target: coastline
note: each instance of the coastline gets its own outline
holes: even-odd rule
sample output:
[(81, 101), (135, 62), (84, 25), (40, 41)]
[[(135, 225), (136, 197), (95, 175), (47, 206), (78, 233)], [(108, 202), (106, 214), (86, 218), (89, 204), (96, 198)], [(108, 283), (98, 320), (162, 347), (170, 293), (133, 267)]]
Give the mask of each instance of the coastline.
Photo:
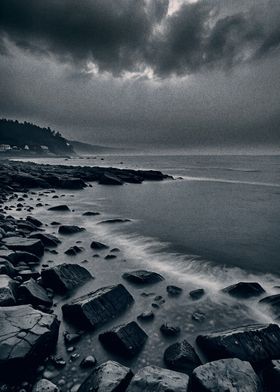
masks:
[[(179, 291), (167, 292), (167, 286), (176, 286), (176, 283), (166, 276), (148, 285), (143, 281), (140, 286), (135, 283), (124, 280), (121, 274), (139, 269), (134, 265), (122, 259), (122, 249), (114, 250), (113, 244), (107, 244), (106, 238), (101, 240), (108, 248), (90, 250), (98, 263), (89, 268), (89, 262), (85, 262), (83, 250), (77, 248), (89, 248), (94, 235), (87, 230), (78, 232), (67, 237), (56, 232), (55, 237), (63, 242), (52, 248), (48, 245), (44, 246), (44, 258), (59, 258), (53, 250), (59, 249), (68, 264), (77, 264), (77, 258), (84, 258), (78, 264), (92, 271), (95, 279), (78, 283), (78, 292), (71, 289), (66, 296), (49, 291), (58, 305), (50, 308), (61, 319), (58, 353), (64, 359), (59, 361), (52, 358), (46, 362), (39, 378), (48, 378), (59, 385), (62, 391), (76, 390), (93, 368), (82, 369), (77, 365), (91, 353), (88, 346), (93, 344), (99, 366), (103, 358), (116, 360), (126, 366), (132, 367), (134, 372), (151, 363), (148, 356), (154, 351), (158, 351), (151, 364), (162, 367), (168, 367), (163, 360), (163, 353), (169, 345), (189, 336), (190, 343), (194, 346), (203, 362), (209, 353), (207, 347), (204, 353), (195, 344), (195, 340), (201, 332), (207, 333), (217, 329), (223, 329), (223, 320), (207, 321), (205, 307), (210, 313), (214, 309), (221, 314), (226, 310), (230, 312), (232, 308), (237, 307), (244, 324), (254, 323), (253, 314), (248, 313), (246, 305), (240, 304), (231, 298), (223, 307), (202, 292), (194, 294), (197, 298), (192, 298), (189, 294), (195, 287), (189, 287), (188, 291), (184, 290), (184, 295), (188, 295), (188, 300)], [(66, 218), (64, 224), (78, 224), (77, 218), (72, 210), (71, 199), (72, 194), (68, 194), (67, 204), (62, 196), (63, 192), (79, 192), (94, 181), (102, 185), (109, 185), (138, 184), (144, 181), (161, 181), (171, 177), (156, 171), (131, 170), (110, 168), (38, 165), (20, 162), (0, 161), (1, 169), (1, 205), (5, 203), (1, 213), (2, 235), (1, 241), (14, 236), (28, 238), (35, 233), (53, 235), (53, 229), (59, 226), (42, 220), (43, 225), (34, 227), (34, 220), (18, 220), (8, 216), (14, 212), (22, 217), (31, 216), (38, 218), (37, 209), (45, 210), (62, 204), (68, 207), (64, 212), (58, 209), (49, 213), (49, 219)], [(80, 330), (66, 319), (62, 320), (61, 307), (72, 300), (72, 292), (75, 298), (90, 291), (105, 286), (110, 283), (123, 285), (134, 298), (134, 304), (112, 321), (107, 322), (101, 331), (105, 331), (124, 322), (135, 320), (149, 337), (143, 350), (147, 350), (145, 360), (138, 364), (136, 359), (127, 359), (115, 353), (109, 353), (96, 348), (100, 343), (97, 339), (100, 330), (80, 334)], [(42, 268), (47, 269), (57, 265), (56, 261), (47, 263), (41, 259), (39, 263), (27, 263), (22, 260), (14, 261), (13, 267), (18, 268), (18, 261), (23, 272), (17, 276), (17, 271), (13, 277), (19, 284), (32, 276), (42, 284), (38, 272)], [(177, 333), (173, 330), (165, 335), (160, 332), (156, 336), (152, 335), (155, 328), (159, 331), (163, 319), (173, 327), (178, 325), (182, 331)], [(192, 370), (201, 365), (190, 348), (188, 359), (188, 371), (184, 368), (183, 372), (192, 377)], [(75, 334), (82, 336), (64, 345), (66, 327), (71, 330), (70, 335)], [(7, 250), (0, 249), (0, 256), (9, 261), (13, 259)], [(266, 366), (279, 354), (269, 353), (268, 358), (260, 358), (266, 361)], [(76, 246), (71, 258), (64, 256), (64, 252)], [(147, 314), (138, 321), (137, 316), (144, 312), (149, 313), (152, 309), (154, 316)], [(91, 219), (99, 218), (94, 211), (87, 211), (92, 213)], [(180, 371), (181, 364), (172, 367), (174, 371)], [(184, 378), (180, 380), (182, 386), (189, 382)], [(26, 391), (31, 390), (31, 383), (27, 382)], [(116, 271), (111, 271), (112, 263), (119, 276), (115, 276)], [(265, 372), (257, 372), (265, 380)], [(275, 344), (278, 349), (278, 329)], [(261, 299), (264, 295), (260, 290), (259, 294)], [(186, 362), (186, 358), (181, 358), (181, 362)], [(182, 352), (182, 346), (176, 349)], [(49, 308), (39, 308), (45, 311)], [(167, 376), (163, 369), (163, 376)], [(67, 349), (75, 347), (72, 351)], [(84, 242), (81, 246), (80, 241)]]

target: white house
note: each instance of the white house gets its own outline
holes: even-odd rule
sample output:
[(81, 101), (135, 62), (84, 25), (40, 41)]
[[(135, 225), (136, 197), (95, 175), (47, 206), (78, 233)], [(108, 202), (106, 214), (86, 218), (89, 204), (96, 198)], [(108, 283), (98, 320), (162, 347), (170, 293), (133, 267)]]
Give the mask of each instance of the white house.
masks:
[(0, 152), (3, 152), (8, 151), (12, 149), (10, 145), (8, 144), (0, 144)]
[(40, 146), (41, 150), (46, 151), (50, 150), (49, 149), (47, 146), (43, 145)]

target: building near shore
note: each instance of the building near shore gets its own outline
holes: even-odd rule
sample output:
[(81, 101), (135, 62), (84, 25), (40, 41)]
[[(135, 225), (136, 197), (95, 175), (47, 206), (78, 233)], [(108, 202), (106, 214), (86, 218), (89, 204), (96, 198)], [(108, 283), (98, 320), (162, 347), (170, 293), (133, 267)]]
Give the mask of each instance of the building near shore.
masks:
[(0, 144), (0, 152), (3, 152), (8, 151), (12, 149), (10, 145), (8, 144)]

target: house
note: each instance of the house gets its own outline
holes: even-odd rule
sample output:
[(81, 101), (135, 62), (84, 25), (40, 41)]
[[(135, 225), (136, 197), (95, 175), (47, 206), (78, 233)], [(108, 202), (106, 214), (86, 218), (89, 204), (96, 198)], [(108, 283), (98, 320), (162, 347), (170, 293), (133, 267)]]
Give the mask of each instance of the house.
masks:
[(8, 151), (12, 149), (10, 145), (8, 144), (0, 144), (0, 152), (3, 152)]
[(43, 145), (40, 146), (40, 147), (42, 151), (49, 151), (49, 148), (47, 146)]

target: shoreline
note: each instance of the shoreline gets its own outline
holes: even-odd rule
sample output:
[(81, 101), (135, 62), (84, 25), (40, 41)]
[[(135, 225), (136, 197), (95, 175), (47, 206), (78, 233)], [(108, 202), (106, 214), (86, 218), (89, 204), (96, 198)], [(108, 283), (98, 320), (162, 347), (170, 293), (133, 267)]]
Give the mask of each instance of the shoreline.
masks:
[[(76, 264), (75, 259), (78, 254), (84, 257), (83, 250), (79, 249), (86, 246), (84, 244), (80, 245), (79, 242), (84, 241), (87, 231), (78, 231), (74, 234), (66, 237), (65, 234), (56, 233), (55, 238), (50, 237), (46, 238), (44, 235), (54, 235), (48, 232), (61, 225), (52, 225), (48, 222), (48, 226), (45, 226), (46, 222), (42, 220), (42, 226), (36, 226), (34, 219), (23, 219), (20, 221), (8, 216), (13, 210), (18, 214), (30, 215), (35, 219), (34, 211), (37, 211), (36, 205), (40, 204), (39, 208), (46, 210), (52, 206), (61, 205), (60, 192), (65, 191), (80, 191), (93, 181), (103, 185), (121, 185), (127, 183), (139, 184), (144, 181), (148, 181), (153, 180), (160, 181), (171, 177), (156, 171), (147, 171), (109, 168), (66, 166), (57, 165), (53, 166), (19, 162), (0, 161), (1, 169), (0, 179), (1, 185), (0, 204), (8, 202), (3, 209), (0, 222), (3, 229), (1, 241), (10, 238), (16, 235), (16, 238), (21, 237), (25, 239), (30, 238), (34, 233), (38, 235), (38, 238), (33, 238), (37, 245), (32, 244), (34, 252), (41, 253), (36, 248), (41, 240), (43, 237), (46, 244), (50, 244), (47, 240), (56, 242), (56, 239), (63, 242), (61, 246), (58, 242), (53, 248), (49, 245), (43, 246), (43, 252), (47, 257), (56, 258), (56, 249), (69, 250), (73, 253), (71, 260), (65, 256), (67, 264)], [(157, 280), (150, 282), (142, 281), (140, 287), (135, 280), (137, 278), (130, 277), (131, 281), (121, 278), (112, 283), (117, 284), (122, 284), (126, 289), (134, 297), (134, 305), (128, 303), (126, 311), (116, 315), (114, 321), (107, 321), (104, 325), (104, 331), (121, 324), (121, 321), (127, 322), (133, 319), (137, 322), (141, 329), (147, 332), (148, 338), (141, 338), (144, 340), (152, 341), (153, 350), (156, 350), (156, 345), (159, 344), (160, 352), (155, 359), (156, 365), (161, 367), (161, 377), (167, 377), (176, 376), (180, 378), (180, 386), (173, 390), (176, 392), (186, 390), (189, 380), (181, 374), (187, 374), (192, 378), (190, 384), (195, 385), (197, 375), (193, 375), (194, 368), (207, 365), (201, 365), (201, 359), (205, 360), (209, 354), (207, 346), (203, 353), (192, 339), (191, 342), (195, 349), (186, 346), (189, 350), (187, 361), (182, 355), (183, 347), (177, 347), (176, 353), (179, 357), (179, 363), (171, 365), (168, 361), (163, 362), (163, 358), (159, 363), (158, 357), (162, 357), (165, 350), (172, 343), (183, 341), (183, 335), (192, 330), (192, 334), (197, 336), (200, 334), (195, 331), (200, 329), (204, 330), (204, 335), (207, 331), (211, 332), (216, 327), (217, 321), (211, 329), (210, 324), (201, 328), (201, 323), (205, 315), (198, 309), (202, 306), (201, 297), (204, 301), (207, 295), (201, 291), (193, 294), (197, 298), (189, 298), (190, 314), (190, 318), (195, 314), (196, 320), (186, 322), (187, 325), (183, 329), (184, 321), (179, 318), (180, 314), (171, 319), (168, 312), (177, 307), (178, 314), (184, 306), (184, 301), (180, 300), (182, 294), (179, 287), (173, 289), (173, 294), (167, 291), (167, 286), (175, 286), (168, 277), (163, 276), (163, 280), (154, 275), (152, 276)], [(83, 382), (87, 375), (91, 374), (92, 369), (98, 369), (91, 359), (92, 363), (87, 370), (79, 367), (79, 363), (88, 356), (84, 351), (87, 345), (86, 341), (91, 339), (91, 335), (98, 335), (99, 331), (88, 332), (88, 329), (84, 327), (84, 333), (80, 335), (80, 329), (66, 318), (62, 319), (60, 310), (63, 304), (71, 302), (73, 292), (75, 297), (79, 297), (80, 291), (78, 293), (72, 288), (66, 290), (69, 294), (61, 296), (54, 287), (47, 292), (54, 297), (55, 305), (58, 301), (58, 306), (49, 306), (42, 307), (42, 297), (40, 307), (33, 298), (22, 302), (32, 303), (34, 308), (44, 312), (49, 311), (54, 311), (54, 314), (58, 313), (61, 321), (60, 328), (59, 352), (62, 351), (67, 360), (63, 359), (59, 360), (53, 358), (46, 362), (41, 374), (38, 378), (48, 378), (55, 382), (62, 391), (77, 390), (78, 386)], [(106, 238), (103, 238), (104, 245), (110, 247), (102, 249), (100, 245), (94, 244), (95, 248), (91, 248), (94, 255), (100, 256), (95, 258), (96, 260), (110, 256), (105, 260), (108, 264), (104, 266), (95, 267), (94, 280), (81, 278), (79, 270), (76, 277), (70, 279), (78, 281), (77, 288), (82, 290), (82, 294), (88, 294), (93, 283), (97, 289), (103, 286), (102, 270), (105, 275), (107, 270), (110, 269), (110, 263), (117, 261), (122, 267), (123, 271), (132, 272), (137, 269), (136, 266), (130, 265), (128, 261), (125, 263), (116, 259), (121, 258), (122, 249), (113, 251), (112, 244), (107, 244)], [(22, 269), (14, 271), (15, 276), (11, 271), (13, 280), (21, 284), (29, 280), (28, 278), (33, 277), (36, 282), (45, 289), (50, 289), (47, 284), (47, 280), (42, 279), (42, 271), (38, 274), (39, 267), (43, 267), (43, 269), (51, 269), (57, 267), (56, 263), (45, 264), (42, 260), (42, 255), (39, 254), (41, 261), (37, 262), (28, 263), (22, 260), (15, 260), (11, 254), (11, 250), (14, 245), (8, 244), (7, 250), (0, 249), (0, 259), (4, 256), (6, 261), (14, 260), (11, 267), (15, 269), (19, 267)], [(126, 366), (135, 368), (135, 360), (125, 358), (121, 355), (109, 351), (105, 353), (109, 359), (117, 360)], [(167, 328), (166, 335), (159, 332), (158, 336), (152, 337), (152, 325), (156, 323), (159, 328), (161, 323), (157, 319), (161, 320), (161, 318), (166, 320), (171, 328)], [(80, 336), (64, 345), (63, 342), (65, 339), (62, 330), (68, 327), (72, 328), (70, 335), (78, 334)], [(262, 359), (268, 367), (271, 359), (280, 359), (279, 351), (272, 353), (266, 348), (269, 353), (267, 357)], [(64, 215), (67, 222), (67, 210), (64, 206), (64, 212), (58, 209), (49, 216), (54, 220), (58, 215), (61, 219)], [(141, 332), (133, 330), (134, 338), (141, 347), (145, 345), (145, 351), (150, 343), (139, 343)], [(71, 367), (75, 367), (74, 375), (77, 379), (71, 387), (66, 383), (71, 377)], [(145, 363), (136, 365), (136, 372), (141, 370), (142, 367), (150, 364), (147, 356)], [(257, 336), (261, 333), (265, 344), (266, 331), (258, 331), (256, 330), (252, 332)], [(266, 381), (266, 374), (263, 367), (262, 372), (257, 371), (262, 381)], [(52, 201), (50, 206), (45, 206), (46, 197), (49, 199), (55, 196), (59, 196)], [(146, 306), (147, 310), (142, 320), (136, 318)], [(214, 306), (209, 297), (208, 307), (219, 309), (214, 300)], [(178, 373), (167, 374), (163, 367), (168, 367)], [(63, 205), (68, 207), (68, 209), (72, 209), (70, 195), (68, 201), (65, 205), (63, 198)], [(32, 383), (27, 380), (26, 391), (32, 391)], [(276, 333), (275, 348), (278, 350), (279, 338), (277, 329)], [(19, 296), (16, 300), (16, 304), (10, 307), (15, 309), (22, 298)], [(80, 262), (79, 265), (87, 270), (89, 263), (84, 263)], [(249, 287), (243, 288), (243, 295), (247, 295), (248, 291), (251, 292)], [(88, 234), (87, 250), (90, 246), (90, 238), (92, 238), (92, 234)], [(246, 344), (250, 344), (246, 339), (247, 330), (242, 332)], [(226, 304), (227, 309), (231, 303), (233, 308), (237, 306), (234, 301)], [(242, 307), (238, 311), (246, 313), (246, 307), (244, 304), (244, 309)], [(181, 333), (173, 329), (178, 326), (182, 329)], [(17, 287), (12, 293), (14, 297), (17, 297)], [(94, 345), (98, 344), (102, 347), (102, 342), (94, 341)], [(194, 349), (198, 352), (200, 360), (194, 354)], [(197, 391), (196, 386), (191, 386), (191, 391)], [(260, 362), (250, 360), (256, 370), (255, 363)], [(266, 296), (259, 290), (260, 298)], [(218, 370), (218, 375), (223, 373), (223, 368)], [(7, 263), (2, 262), (6, 267), (6, 272), (8, 272)], [(101, 362), (97, 354), (97, 360), (99, 366)], [(20, 384), (17, 384), (14, 389), (9, 390), (17, 390)], [(114, 369), (111, 369), (112, 377), (114, 377)], [(92, 211), (92, 217), (99, 215), (94, 215), (95, 211)], [(243, 363), (237, 365), (242, 369)], [(68, 218), (73, 221), (74, 215)], [(67, 349), (74, 347), (73, 352)], [(220, 358), (224, 358), (224, 354), (220, 354)], [(252, 289), (258, 291), (258, 286)], [(57, 338), (54, 333), (54, 343)], [(148, 376), (142, 375), (143, 380)], [(65, 384), (61, 383), (60, 380), (64, 380)], [(45, 356), (50, 356), (49, 351)], [(42, 199), (35, 202), (34, 199)], [(151, 317), (151, 309), (154, 313)], [(248, 324), (250, 320), (250, 316), (248, 316)], [(38, 186), (42, 188), (37, 191)], [(149, 272), (156, 274), (153, 270)], [(274, 367), (271, 364), (270, 370)], [(151, 279), (151, 275), (146, 279)], [(160, 342), (164, 342), (163, 347)], [(216, 359), (220, 359), (218, 354)], [(25, 272), (18, 274), (19, 271)], [(101, 280), (102, 284), (97, 282)], [(254, 389), (260, 391), (263, 389)], [(104, 371), (99, 369), (99, 372)], [(92, 383), (97, 382), (93, 380)], [(65, 369), (67, 369), (67, 375)]]

